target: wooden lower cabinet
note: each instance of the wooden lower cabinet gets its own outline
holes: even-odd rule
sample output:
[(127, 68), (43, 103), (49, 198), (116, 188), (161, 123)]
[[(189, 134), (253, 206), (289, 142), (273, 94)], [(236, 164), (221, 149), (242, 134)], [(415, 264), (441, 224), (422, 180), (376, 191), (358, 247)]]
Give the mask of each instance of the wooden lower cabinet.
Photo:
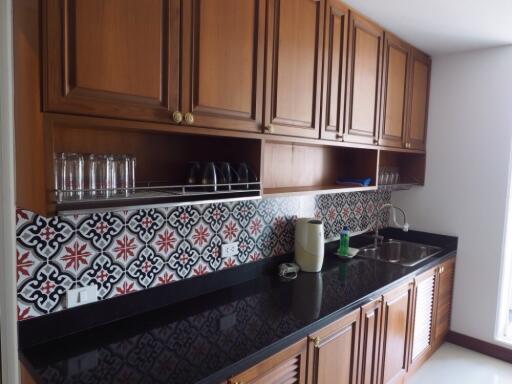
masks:
[(298, 342), (274, 355), (244, 372), (229, 379), (228, 384), (305, 384), (306, 380), (307, 341), (306, 338)]
[(409, 374), (415, 371), (442, 344), (449, 328), (455, 261), (451, 259), (427, 271), (374, 299), (360, 308), (337, 320), (283, 351), (229, 380), (228, 384), (268, 383), (277, 384), (306, 383), (311, 384), (389, 384), (404, 383)]
[(383, 295), (383, 310), (381, 348), (381, 365), (379, 382), (383, 384), (401, 383), (407, 371), (408, 365), (408, 341), (410, 330), (411, 309), (413, 304), (413, 294), (414, 282), (412, 281)]
[(411, 320), (412, 330), (411, 328), (409, 363), (409, 372), (420, 366), (431, 354), (433, 347), (434, 339), (433, 334), (435, 318), (436, 285), (438, 273), (438, 267), (427, 271), (415, 278), (413, 315)]
[(359, 309), (334, 322), (315, 333), (311, 335), (309, 339), (308, 358), (308, 383), (323, 384), (356, 384), (358, 375), (358, 355), (360, 310)]
[(364, 384), (377, 384), (379, 379), (380, 357), (380, 344), (382, 313), (382, 297), (375, 299), (361, 308), (360, 335), (360, 342), (359, 346), (360, 350), (360, 378), (359, 383)]
[(438, 267), (438, 280), (436, 288), (436, 306), (434, 330), (434, 343), (438, 346), (443, 342), (449, 330), (451, 314), (455, 267), (455, 259), (452, 259), (445, 262)]

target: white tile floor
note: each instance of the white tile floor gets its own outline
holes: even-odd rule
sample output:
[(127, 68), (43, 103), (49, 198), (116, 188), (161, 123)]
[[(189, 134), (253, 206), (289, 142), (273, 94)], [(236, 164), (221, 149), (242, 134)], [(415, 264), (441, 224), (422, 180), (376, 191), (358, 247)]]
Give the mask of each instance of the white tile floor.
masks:
[(512, 364), (507, 363), (445, 342), (434, 354), (407, 382), (407, 384), (512, 384)]

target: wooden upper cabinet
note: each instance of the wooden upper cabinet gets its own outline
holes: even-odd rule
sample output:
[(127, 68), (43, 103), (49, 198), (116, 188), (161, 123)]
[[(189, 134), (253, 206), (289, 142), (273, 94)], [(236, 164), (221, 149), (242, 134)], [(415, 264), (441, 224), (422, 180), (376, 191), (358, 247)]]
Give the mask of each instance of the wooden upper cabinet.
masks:
[(263, 88), (266, 0), (191, 0), (183, 2), (183, 47), (182, 114), (192, 113), (194, 125), (205, 127), (232, 129), (248, 131), (262, 131)]
[(414, 305), (412, 321), (412, 329), (409, 365), (419, 366), (428, 355), (432, 348), (433, 344), (433, 332), (435, 301), (435, 291), (437, 276), (437, 267), (426, 272), (415, 278), (414, 301)]
[(350, 142), (370, 144), (377, 143), (379, 122), (379, 107), (382, 63), (383, 29), (356, 13), (350, 12), (350, 20), (348, 66), (347, 101), (346, 122), (344, 140)]
[(179, 87), (179, 69), (177, 63), (179, 57), (180, 15), (180, 1), (173, 0), (47, 0), (44, 20), (45, 47), (44, 60), (44, 110), (48, 111), (138, 120), (160, 121), (169, 122), (171, 113), (177, 107)]
[(380, 363), (380, 343), (381, 333), (382, 311), (382, 298), (379, 298), (367, 304), (361, 308), (361, 319), (360, 348), (360, 361), (361, 367), (359, 384), (378, 384)]
[(381, 116), (381, 129), (379, 143), (380, 145), (401, 148), (406, 140), (408, 100), (408, 84), (410, 64), (410, 46), (391, 34), (385, 32), (384, 49), (383, 78)]
[(310, 336), (308, 359), (309, 368), (308, 371), (308, 383), (315, 384), (356, 384), (358, 375), (358, 354), (359, 332), (359, 323), (360, 311), (356, 310), (343, 318), (332, 323)]
[(428, 105), (430, 77), (431, 60), (428, 56), (413, 48), (411, 57), (410, 80), (410, 113), (409, 124), (406, 142), (406, 147), (412, 149), (424, 150), (426, 146), (426, 135), (428, 112)]
[(442, 343), (449, 330), (450, 324), (453, 291), (455, 268), (455, 260), (449, 260), (439, 266), (438, 273), (438, 280), (436, 290), (437, 299), (436, 304), (435, 327), (434, 325), (435, 333), (434, 342), (438, 344)]
[(414, 283), (412, 282), (395, 289), (383, 296), (383, 312), (382, 329), (380, 383), (385, 384), (400, 383), (406, 373), (408, 365), (408, 349), (409, 342), (411, 309), (413, 304), (413, 289)]
[(319, 138), (321, 87), (321, 69), (324, 13), (325, 0), (270, 0), (268, 14), (267, 68), (266, 74), (265, 117), (265, 130), (270, 133), (311, 138)]
[(345, 99), (347, 66), (349, 9), (337, 0), (326, 0), (326, 6), (325, 17), (323, 77), (323, 98), (322, 109), (321, 138), (324, 139), (336, 140), (340, 139), (343, 132), (345, 117)]
[(307, 344), (307, 340), (304, 339), (272, 356), (242, 373), (233, 377), (228, 380), (228, 384), (240, 384), (244, 383), (257, 384), (306, 384)]

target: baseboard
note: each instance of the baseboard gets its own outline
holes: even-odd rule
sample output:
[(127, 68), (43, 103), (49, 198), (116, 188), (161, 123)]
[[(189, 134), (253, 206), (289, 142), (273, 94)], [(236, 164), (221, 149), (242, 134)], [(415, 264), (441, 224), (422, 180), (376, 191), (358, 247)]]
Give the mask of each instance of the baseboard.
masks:
[(496, 358), (504, 361), (512, 364), (512, 350), (504, 347), (483, 341), (466, 335), (451, 331), (450, 331), (446, 337), (446, 341), (471, 350)]

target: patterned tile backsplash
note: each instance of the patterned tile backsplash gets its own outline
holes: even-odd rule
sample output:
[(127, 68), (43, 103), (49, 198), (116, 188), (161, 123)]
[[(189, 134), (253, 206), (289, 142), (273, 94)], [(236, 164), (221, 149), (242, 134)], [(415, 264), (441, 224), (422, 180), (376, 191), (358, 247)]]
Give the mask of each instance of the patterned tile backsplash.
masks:
[[(390, 201), (390, 192), (370, 192), (249, 200), (214, 204), (145, 209), (71, 216), (45, 218), (22, 209), (17, 209), (17, 267), (18, 319), (22, 320), (62, 310), (67, 290), (93, 284), (98, 287), (99, 299), (106, 299), (197, 276), (293, 251), (294, 237), (294, 222), (297, 217), (316, 217), (324, 222), (326, 239), (336, 237), (343, 225), (348, 224), (351, 231), (360, 231), (372, 224), (378, 206)], [(239, 242), (239, 254), (235, 257), (223, 258), (219, 249), (222, 243)], [(387, 219), (385, 215), (379, 218), (383, 225)]]

